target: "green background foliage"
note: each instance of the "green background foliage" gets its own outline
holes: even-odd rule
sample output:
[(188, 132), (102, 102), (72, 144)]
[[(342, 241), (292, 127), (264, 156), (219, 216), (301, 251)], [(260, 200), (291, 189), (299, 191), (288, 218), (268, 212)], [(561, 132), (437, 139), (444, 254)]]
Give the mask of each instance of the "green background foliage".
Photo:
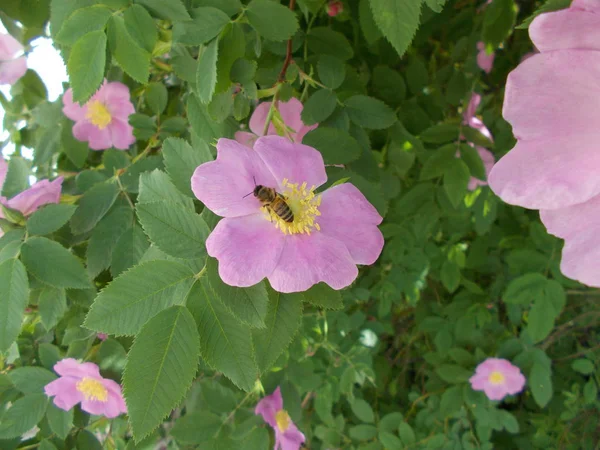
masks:
[[(598, 293), (562, 276), (559, 269), (561, 241), (546, 233), (536, 213), (505, 205), (485, 186), (468, 191), (469, 178), (486, 179), (482, 160), (467, 141), (491, 149), (498, 159), (516, 143), (501, 113), (506, 76), (532, 48), (526, 29), (534, 14), (567, 6), (568, 1), (535, 2), (454, 0), (346, 0), (338, 17), (328, 17), (324, 0), (4, 0), (0, 6), (1, 24), (26, 44), (48, 34), (65, 60), (75, 101), (87, 101), (105, 78), (127, 84), (137, 111), (129, 118), (138, 142), (127, 151), (94, 152), (71, 136), (72, 122), (63, 117), (61, 99), (50, 103), (40, 77), (31, 70), (11, 88), (11, 100), (0, 94), (8, 140), (15, 145), (2, 195), (11, 197), (29, 187), (29, 177), (65, 176), (61, 204), (45, 206), (26, 219), (10, 214), (0, 224), (5, 231), (0, 241), (0, 449), (123, 449), (178, 448), (266, 450), (273, 447), (273, 434), (252, 411), (261, 396), (281, 386), (285, 407), (314, 450), (594, 448), (598, 442), (599, 322)], [(266, 281), (245, 290), (227, 285), (218, 277), (216, 261), (206, 255), (205, 240), (219, 219), (193, 197), (189, 180), (196, 166), (214, 159), (216, 138), (231, 137), (247, 122), (258, 101), (287, 100), (293, 96), (304, 102), (302, 120), (320, 125), (302, 140), (323, 153), (330, 184), (349, 181), (359, 188), (384, 217), (385, 249), (375, 265), (360, 268), (359, 280), (340, 293), (320, 284), (303, 293), (279, 294)], [(56, 408), (43, 393), (43, 386), (55, 378), (52, 366), (65, 356), (98, 363), (103, 375), (122, 383), (130, 414), (110, 421), (75, 408), (68, 412)], [(510, 359), (528, 378), (524, 392), (499, 403), (471, 389), (468, 381), (478, 363), (492, 356)], [(462, 122), (462, 114), (473, 91), (483, 94), (479, 113), (494, 137), (494, 143)], [(475, 64), (479, 40), (496, 53), (494, 69), (488, 76)], [(21, 157), (23, 148), (33, 148), (33, 161)], [(21, 442), (20, 437), (37, 425), (38, 431)], [(110, 334), (100, 342), (96, 333)]]

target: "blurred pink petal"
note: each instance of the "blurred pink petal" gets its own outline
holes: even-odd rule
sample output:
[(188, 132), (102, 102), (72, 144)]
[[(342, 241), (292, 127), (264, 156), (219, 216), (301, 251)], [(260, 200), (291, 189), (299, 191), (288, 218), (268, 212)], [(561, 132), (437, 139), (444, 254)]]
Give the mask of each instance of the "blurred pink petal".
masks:
[(507, 395), (513, 395), (522, 391), (526, 381), (519, 368), (513, 365), (508, 361), (504, 359), (494, 358), (489, 358), (477, 366), (475, 374), (470, 379), (471, 385), (474, 390), (483, 391), (490, 400), (501, 400)]
[[(475, 146), (482, 160), (485, 169), (486, 177), (487, 178), (495, 164), (495, 158), (492, 152), (484, 148), (479, 146)], [(471, 191), (475, 189), (479, 186), (484, 186), (488, 184), (487, 182), (479, 179), (475, 177), (471, 177), (469, 181), (468, 188)]]
[(344, 9), (343, 4), (341, 1), (330, 1), (327, 6), (327, 13), (330, 17), (334, 17), (343, 12)]
[(8, 169), (8, 163), (3, 159), (5, 158), (0, 157), (0, 192), (4, 183)]
[(20, 211), (24, 216), (28, 216), (45, 204), (54, 203), (59, 203), (62, 187), (63, 177), (60, 177), (51, 182), (47, 180), (41, 180), (28, 189), (18, 194), (14, 197), (8, 200), (0, 198), (0, 203), (12, 209)]
[(574, 10), (563, 10), (540, 15), (529, 27), (529, 32), (531, 39), (540, 52), (546, 52), (554, 50), (572, 49), (595, 50), (600, 50), (600, 28), (598, 25), (598, 18), (597, 14), (591, 12)]
[(485, 72), (490, 73), (492, 69), (495, 56), (493, 52), (491, 54), (487, 54), (484, 42), (477, 42), (477, 48), (479, 51), (477, 57), (477, 63), (480, 68)]
[(264, 397), (256, 406), (255, 411), (255, 415), (261, 415), (266, 422), (274, 429), (275, 435), (275, 443), (274, 450), (299, 450), (305, 441), (305, 437), (298, 429), (287, 412), (283, 408), (283, 401), (279, 386), (273, 394)]
[(22, 55), (24, 48), (14, 37), (9, 34), (0, 34), (0, 85), (5, 84), (13, 84), (25, 74), (27, 70), (26, 58)]

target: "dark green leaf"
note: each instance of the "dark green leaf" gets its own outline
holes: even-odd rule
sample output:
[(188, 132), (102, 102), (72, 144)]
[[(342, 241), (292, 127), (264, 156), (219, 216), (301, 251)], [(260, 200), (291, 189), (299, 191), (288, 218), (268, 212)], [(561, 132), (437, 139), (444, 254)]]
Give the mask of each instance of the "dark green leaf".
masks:
[(187, 45), (199, 45), (204, 44), (210, 41), (218, 35), (230, 21), (229, 16), (219, 9), (212, 7), (201, 7), (193, 10), (193, 17), (192, 21), (180, 22), (175, 23), (173, 30), (173, 41)]
[(82, 234), (92, 230), (108, 211), (114, 203), (119, 193), (119, 189), (115, 182), (106, 182), (97, 184), (93, 187), (84, 193), (83, 197), (80, 199), (78, 208), (73, 215), (70, 222), (72, 232), (75, 234)]
[(268, 39), (275, 41), (281, 41), (289, 39), (295, 34), (298, 28), (298, 23), (295, 15), (288, 7), (272, 1), (266, 0), (252, 0), (246, 10), (246, 15), (250, 23), (258, 33)]
[(217, 78), (217, 70), (218, 48), (219, 39), (215, 39), (206, 46), (201, 47), (200, 54), (198, 58), (198, 62), (196, 78), (196, 86), (199, 99), (203, 103), (209, 103), (214, 95)]
[(71, 50), (68, 61), (67, 68), (75, 102), (86, 102), (96, 91), (100, 86), (104, 78), (104, 71), (106, 59), (106, 52), (107, 40), (106, 36), (102, 30), (97, 30), (86, 34), (77, 41)]
[(421, 0), (370, 0), (371, 8), (374, 20), (377, 25), (396, 50), (400, 57), (403, 55), (411, 42), (418, 28), (420, 20)]
[(357, 95), (349, 98), (345, 101), (346, 111), (353, 122), (357, 125), (371, 129), (383, 129), (391, 127), (397, 119), (393, 110), (380, 100), (370, 97), (362, 95)]
[(340, 129), (332, 128), (328, 128), (323, 126), (315, 129), (306, 134), (303, 139), (303, 144), (308, 145), (320, 151), (323, 157), (325, 164), (345, 164), (358, 159), (361, 153), (361, 149), (357, 141), (348, 133)]

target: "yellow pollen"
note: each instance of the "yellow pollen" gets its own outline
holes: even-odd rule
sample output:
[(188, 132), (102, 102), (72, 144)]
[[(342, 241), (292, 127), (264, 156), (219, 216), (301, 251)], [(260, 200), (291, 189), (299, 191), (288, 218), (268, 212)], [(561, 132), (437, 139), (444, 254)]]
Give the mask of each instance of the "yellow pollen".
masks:
[(104, 104), (97, 100), (95, 100), (90, 102), (87, 106), (87, 110), (86, 117), (93, 125), (97, 126), (101, 130), (107, 127), (112, 121), (112, 117), (110, 113)]
[(306, 181), (300, 185), (297, 183), (290, 183), (288, 179), (282, 180), (283, 192), (280, 193), (285, 197), (287, 204), (293, 212), (294, 216), (293, 222), (286, 222), (281, 218), (270, 208), (264, 208), (267, 219), (274, 223), (275, 227), (280, 229), (283, 233), (291, 235), (296, 234), (309, 234), (314, 230), (320, 231), (320, 227), (316, 220), (320, 213), (318, 209), (321, 203), (321, 196), (314, 193), (315, 185), (308, 189)]
[(76, 384), (76, 389), (81, 392), (84, 396), (86, 400), (93, 400), (103, 402), (107, 402), (108, 392), (101, 382), (95, 379), (87, 377), (85, 377)]
[(505, 381), (505, 377), (501, 372), (497, 371), (494, 371), (489, 375), (488, 380), (491, 384), (497, 385), (501, 384)]
[(277, 426), (280, 431), (281, 432), (285, 432), (288, 428), (291, 422), (291, 420), (289, 414), (284, 410), (278, 410), (275, 417)]

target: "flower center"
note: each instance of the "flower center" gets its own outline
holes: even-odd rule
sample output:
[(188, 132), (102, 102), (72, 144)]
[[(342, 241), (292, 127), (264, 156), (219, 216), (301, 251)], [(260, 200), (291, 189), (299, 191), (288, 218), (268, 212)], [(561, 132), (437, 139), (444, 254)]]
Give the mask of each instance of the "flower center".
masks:
[(285, 234), (310, 234), (313, 229), (320, 230), (319, 224), (315, 222), (315, 218), (321, 215), (318, 208), (321, 202), (321, 197), (314, 193), (315, 185), (308, 189), (306, 181), (300, 185), (290, 183), (286, 178), (282, 182), (284, 190), (281, 194), (283, 195), (287, 204), (293, 213), (293, 222), (287, 222), (275, 212), (273, 208), (264, 208), (268, 219), (275, 224), (275, 227), (280, 229)]
[(289, 427), (290, 426), (291, 420), (287, 411), (283, 410), (278, 410), (275, 417), (277, 426), (280, 431), (281, 432), (285, 432)]
[(107, 127), (112, 121), (112, 117), (110, 113), (104, 104), (97, 100), (95, 100), (90, 102), (87, 106), (87, 110), (86, 117), (93, 125), (97, 126), (101, 130)]
[(85, 377), (76, 384), (76, 389), (84, 395), (86, 400), (93, 400), (102, 402), (106, 402), (108, 395), (108, 391), (101, 382), (95, 379), (87, 377)]
[(501, 384), (505, 381), (505, 377), (501, 372), (497, 371), (494, 371), (489, 375), (488, 380), (491, 384), (497, 385)]

